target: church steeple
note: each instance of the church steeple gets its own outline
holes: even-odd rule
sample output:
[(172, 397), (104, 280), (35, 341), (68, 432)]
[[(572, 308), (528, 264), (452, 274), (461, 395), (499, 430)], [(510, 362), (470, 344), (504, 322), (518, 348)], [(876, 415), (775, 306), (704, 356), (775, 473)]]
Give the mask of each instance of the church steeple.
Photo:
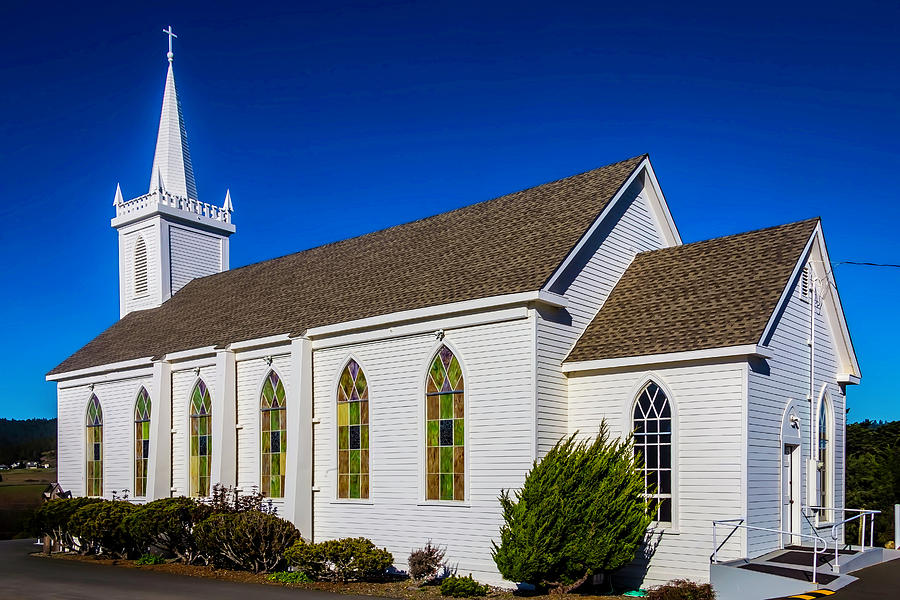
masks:
[(113, 203), (116, 215), (110, 223), (119, 233), (120, 316), (124, 316), (130, 312), (159, 306), (194, 278), (221, 272), (229, 268), (229, 237), (235, 230), (232, 220), (233, 207), (230, 192), (226, 193), (223, 207), (198, 201), (183, 115), (174, 79), (172, 41), (175, 35), (170, 26), (163, 31), (169, 36), (168, 67), (157, 139), (148, 193), (126, 202), (118, 185)]
[(172, 38), (176, 37), (171, 27), (163, 30), (169, 37), (168, 66), (156, 146), (149, 188), (149, 193), (161, 189), (174, 195), (193, 200), (198, 199), (181, 104), (178, 97), (173, 68)]

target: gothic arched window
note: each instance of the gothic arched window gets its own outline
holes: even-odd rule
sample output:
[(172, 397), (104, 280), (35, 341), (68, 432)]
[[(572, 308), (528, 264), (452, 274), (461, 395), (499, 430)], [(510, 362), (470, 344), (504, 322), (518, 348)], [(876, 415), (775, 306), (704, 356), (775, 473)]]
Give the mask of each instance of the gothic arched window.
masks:
[(146, 495), (149, 463), (150, 424), (151, 401), (149, 395), (145, 388), (141, 387), (138, 393), (134, 410), (135, 436), (134, 490), (135, 497), (141, 497)]
[(832, 436), (830, 403), (828, 401), (827, 395), (823, 395), (820, 401), (818, 409), (818, 462), (817, 466), (818, 490), (818, 505), (824, 508), (830, 508), (831, 500), (832, 469), (831, 464), (831, 444)]
[(351, 359), (344, 368), (339, 379), (337, 394), (338, 454), (338, 498), (365, 499), (369, 497), (370, 480), (369, 459), (369, 400), (367, 380), (363, 371), (355, 360)]
[(87, 405), (86, 416), (86, 496), (103, 496), (103, 474), (102, 461), (103, 453), (102, 449), (103, 425), (102, 409), (99, 400), (96, 395), (92, 394)]
[(672, 413), (669, 400), (661, 388), (651, 380), (640, 392), (635, 402), (633, 410), (634, 450), (639, 465), (643, 469), (645, 482), (645, 497), (653, 501), (654, 520), (661, 522), (672, 522)]
[(210, 494), (210, 481), (212, 446), (211, 419), (211, 398), (207, 387), (203, 380), (198, 380), (192, 391), (190, 403), (190, 495), (204, 497)]
[(270, 371), (264, 382), (260, 398), (261, 452), (262, 461), (261, 468), (261, 485), (260, 489), (263, 495), (268, 497), (279, 498), (284, 496), (286, 456), (286, 413), (285, 390), (282, 382), (275, 371)]
[(427, 376), (425, 395), (426, 407), (426, 499), (431, 500), (465, 500), (465, 437), (464, 410), (465, 406), (463, 373), (458, 359), (448, 347), (442, 346), (432, 359)]
[(143, 237), (139, 236), (134, 247), (134, 296), (142, 296), (148, 292), (148, 261), (146, 245)]

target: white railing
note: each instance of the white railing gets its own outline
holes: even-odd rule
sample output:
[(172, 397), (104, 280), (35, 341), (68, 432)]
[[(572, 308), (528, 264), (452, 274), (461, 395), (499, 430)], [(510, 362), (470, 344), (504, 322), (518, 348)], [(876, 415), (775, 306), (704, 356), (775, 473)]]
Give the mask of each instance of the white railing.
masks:
[(839, 567), (839, 541), (845, 532), (845, 528), (846, 524), (858, 519), (860, 520), (861, 544), (861, 551), (865, 551), (866, 547), (865, 541), (866, 523), (867, 517), (869, 521), (869, 547), (874, 547), (874, 525), (875, 515), (882, 511), (875, 510), (838, 508), (833, 507), (811, 506), (804, 509), (815, 511), (817, 516), (821, 512), (840, 512), (843, 517), (847, 513), (857, 513), (850, 517), (846, 517), (839, 521), (834, 518), (831, 522), (831, 536), (835, 546), (835, 558), (833, 568), (836, 569)]
[(154, 191), (144, 195), (116, 205), (116, 217), (140, 211), (148, 207), (155, 207), (160, 205), (167, 206), (230, 224), (231, 212), (224, 208), (195, 200), (173, 195), (165, 191)]
[[(801, 538), (805, 538), (814, 540), (813, 544), (812, 569), (812, 583), (818, 583), (817, 578), (817, 574), (819, 562), (818, 558), (820, 554), (824, 554), (827, 550), (827, 541), (823, 538), (817, 535), (801, 534), (783, 530), (768, 528), (746, 525), (744, 517), (738, 519), (716, 520), (712, 521), (713, 527), (712, 533), (713, 543), (713, 553), (710, 558), (711, 562), (718, 563), (718, 551), (738, 529), (769, 532), (781, 534), (780, 537), (783, 548), (783, 539), (785, 535)], [(717, 526), (729, 527), (731, 530), (720, 545), (717, 540)], [(823, 546), (819, 549), (820, 541)]]

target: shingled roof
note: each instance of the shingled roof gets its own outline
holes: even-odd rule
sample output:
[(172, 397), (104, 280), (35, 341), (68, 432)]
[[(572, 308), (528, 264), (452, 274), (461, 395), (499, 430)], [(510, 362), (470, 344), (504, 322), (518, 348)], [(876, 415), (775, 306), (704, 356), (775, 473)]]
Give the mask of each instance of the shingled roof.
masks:
[(518, 292), (539, 290), (646, 156), (642, 155), (571, 177), (392, 228), (194, 280), (158, 308), (129, 313), (51, 371), (51, 375), (138, 358), (289, 333), (300, 333), (310, 328), (401, 311)]
[(571, 352), (565, 362), (576, 362), (697, 350), (758, 343), (798, 260), (819, 220), (812, 219), (795, 223), (638, 254)]

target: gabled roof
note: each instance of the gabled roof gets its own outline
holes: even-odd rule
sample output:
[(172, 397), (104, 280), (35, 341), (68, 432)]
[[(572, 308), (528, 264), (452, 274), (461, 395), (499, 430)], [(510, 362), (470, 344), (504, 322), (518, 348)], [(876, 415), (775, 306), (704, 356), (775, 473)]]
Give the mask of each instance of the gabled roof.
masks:
[(743, 345), (758, 344), (819, 221), (810, 220), (638, 254), (567, 358), (567, 363), (700, 350)]
[(128, 314), (52, 370), (50, 375), (134, 359), (288, 333), (300, 333), (311, 328), (407, 310), (540, 289), (647, 155), (643, 155), (588, 172), (414, 222), (191, 281), (160, 307)]

